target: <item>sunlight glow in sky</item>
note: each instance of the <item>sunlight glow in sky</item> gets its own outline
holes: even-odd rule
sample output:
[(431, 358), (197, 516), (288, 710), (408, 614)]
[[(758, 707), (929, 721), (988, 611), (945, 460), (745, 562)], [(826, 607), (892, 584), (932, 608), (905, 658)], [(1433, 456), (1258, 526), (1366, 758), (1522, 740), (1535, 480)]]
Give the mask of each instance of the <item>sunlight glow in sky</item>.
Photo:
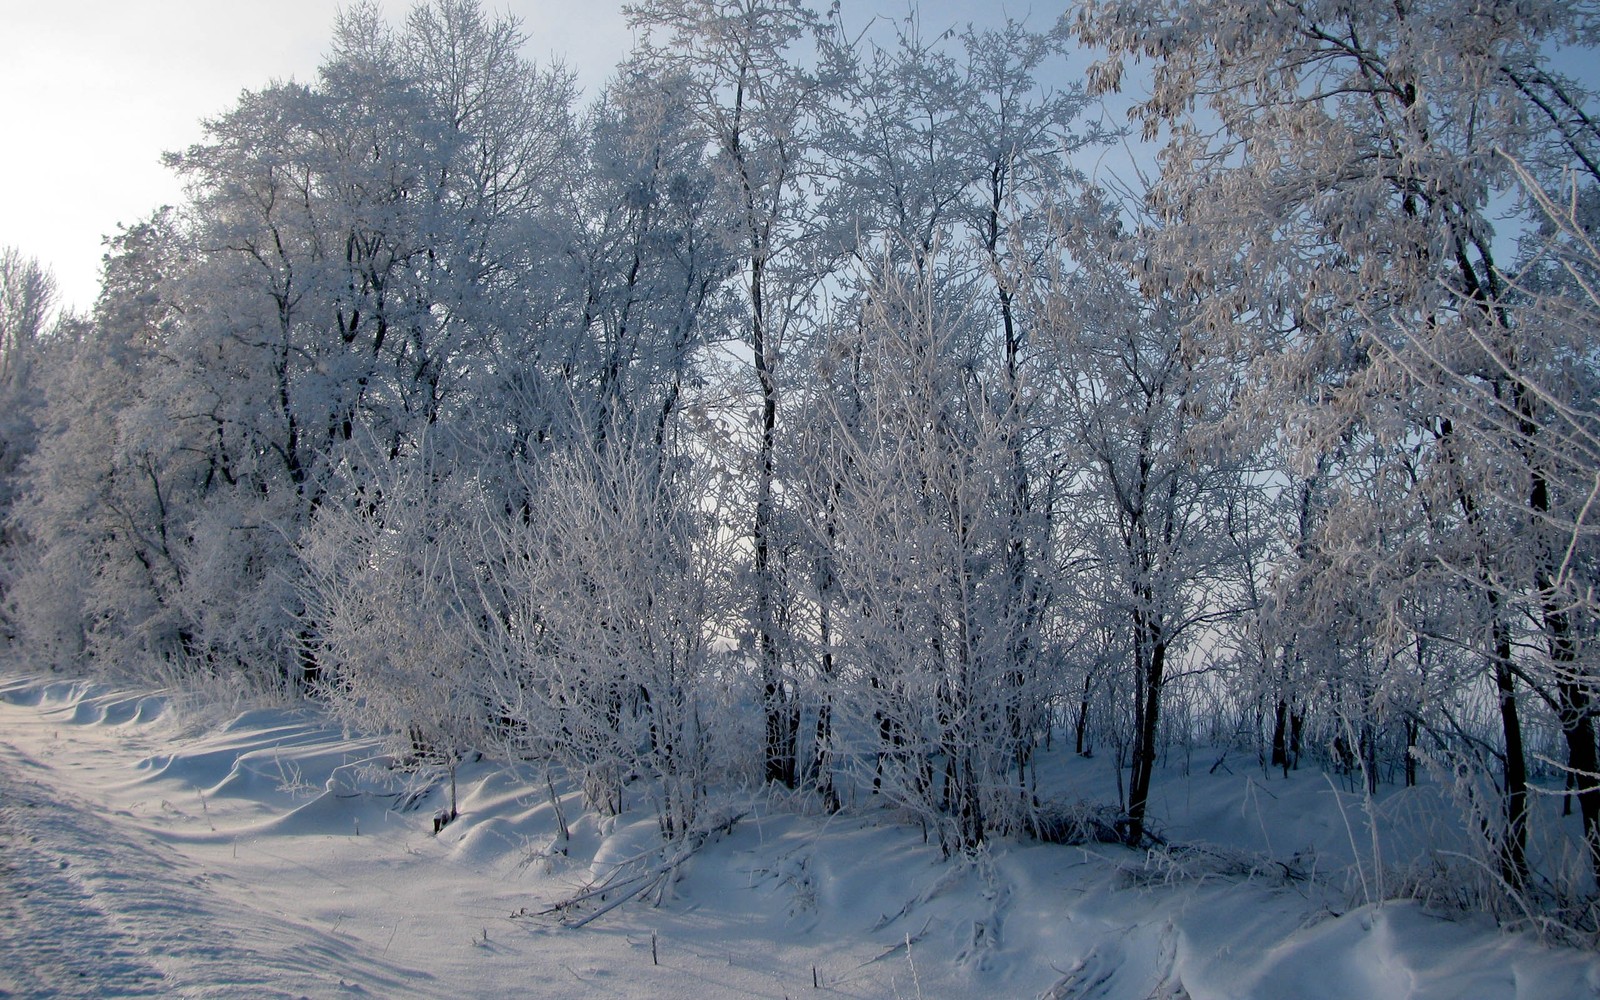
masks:
[[(202, 138), (199, 121), (230, 108), (242, 90), (258, 88), (273, 79), (313, 80), (327, 46), (339, 4), (334, 0), (237, 0), (0, 0), (0, 60), (8, 93), (0, 105), (0, 130), (7, 150), (0, 158), (0, 245), (13, 245), (55, 270), (64, 304), (88, 311), (97, 291), (103, 236), (181, 198), (181, 187), (161, 164), (161, 153), (182, 148)], [(522, 19), (530, 57), (543, 63), (556, 53), (577, 69), (586, 92), (594, 92), (632, 39), (617, 1), (576, 5), (553, 0), (485, 0), (487, 10), (507, 10)], [(384, 8), (398, 21), (411, 4), (391, 1)]]

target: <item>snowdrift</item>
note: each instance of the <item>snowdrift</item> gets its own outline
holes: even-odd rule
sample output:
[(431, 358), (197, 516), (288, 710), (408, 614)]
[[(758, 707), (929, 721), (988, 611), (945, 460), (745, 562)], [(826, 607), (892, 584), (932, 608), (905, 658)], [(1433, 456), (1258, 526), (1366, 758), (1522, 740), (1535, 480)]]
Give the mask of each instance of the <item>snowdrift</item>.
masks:
[[(250, 709), (198, 730), (162, 695), (15, 676), (0, 682), (1, 766), (14, 795), (42, 802), (40, 809), (7, 808), (0, 835), (30, 846), (13, 866), (33, 881), (3, 944), (23, 963), (0, 986), (30, 996), (63, 976), (125, 994), (279, 995), (278, 982), (310, 995), (716, 997), (823, 995), (856, 996), (1119, 998), (1556, 998), (1600, 996), (1600, 956), (1499, 929), (1487, 918), (1425, 901), (1384, 899), (1383, 878), (1427, 863), (1459, 822), (1438, 787), (1385, 791), (1370, 805), (1337, 777), (1175, 761), (1158, 778), (1152, 812), (1168, 846), (1146, 853), (1111, 845), (998, 842), (972, 856), (949, 859), (869, 798), (852, 815), (811, 815), (756, 791), (723, 790), (708, 805), (709, 825), (692, 849), (663, 844), (649, 809), (601, 819), (582, 811), (578, 793), (555, 785), (571, 834), (564, 842), (542, 775), (478, 759), (459, 771), (460, 817), (434, 837), (430, 818), (449, 796), (441, 775), (398, 765), (371, 740), (347, 735), (309, 709)], [(1053, 757), (1044, 791), (1061, 802), (1110, 800), (1115, 779), (1106, 761)], [(131, 957), (100, 969), (46, 943), (78, 940)], [(663, 868), (651, 891), (620, 906), (603, 888)]]

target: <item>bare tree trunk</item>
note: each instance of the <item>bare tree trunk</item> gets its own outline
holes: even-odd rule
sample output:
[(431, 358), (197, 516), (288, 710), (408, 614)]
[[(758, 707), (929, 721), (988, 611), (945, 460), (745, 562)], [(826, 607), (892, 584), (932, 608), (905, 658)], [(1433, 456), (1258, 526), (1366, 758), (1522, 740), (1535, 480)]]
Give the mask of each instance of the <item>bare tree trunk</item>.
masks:
[(765, 723), (765, 780), (792, 788), (796, 785), (796, 743), (798, 718), (781, 678), (781, 654), (776, 617), (776, 581), (771, 563), (774, 514), (775, 438), (778, 392), (767, 351), (764, 288), (765, 259), (758, 250), (752, 255), (750, 283), (753, 362), (761, 393), (761, 435), (756, 507), (753, 528), (755, 602), (757, 622), (757, 653), (762, 686)]
[(1085, 740), (1090, 708), (1092, 681), (1092, 675), (1086, 671), (1075, 726), (1075, 753), (1080, 756), (1085, 756)]
[(1569, 617), (1565, 612), (1547, 609), (1545, 613), (1546, 627), (1551, 644), (1551, 659), (1558, 678), (1556, 691), (1559, 708), (1559, 718), (1568, 747), (1568, 771), (1575, 785), (1584, 836), (1596, 885), (1600, 888), (1600, 757), (1597, 753), (1593, 697), (1577, 674), (1576, 655)]
[(1528, 788), (1524, 748), (1514, 686), (1510, 629), (1499, 610), (1499, 594), (1490, 590), (1490, 608), (1493, 615), (1494, 671), (1504, 742), (1505, 829), (1500, 853), (1502, 878), (1510, 885), (1519, 889), (1525, 884), (1528, 873), (1527, 859)]
[(1288, 729), (1289, 706), (1286, 699), (1280, 696), (1276, 703), (1270, 760), (1271, 766), (1281, 768), (1286, 778), (1290, 769), (1289, 760)]
[(1159, 720), (1160, 696), (1163, 684), (1166, 649), (1166, 640), (1157, 637), (1160, 627), (1149, 622), (1144, 614), (1136, 614), (1136, 620), (1150, 642), (1141, 658), (1144, 662), (1137, 664), (1139, 696), (1134, 749), (1130, 774), (1127, 814), (1126, 841), (1135, 847), (1144, 839), (1147, 804), (1156, 754), (1156, 739)]
[(820, 620), (820, 636), (823, 647), (821, 658), (821, 681), (823, 686), (816, 724), (813, 764), (815, 787), (829, 813), (838, 812), (842, 805), (831, 775), (832, 759), (832, 704), (835, 663), (831, 649), (832, 641), (831, 615), (828, 594), (821, 597)]

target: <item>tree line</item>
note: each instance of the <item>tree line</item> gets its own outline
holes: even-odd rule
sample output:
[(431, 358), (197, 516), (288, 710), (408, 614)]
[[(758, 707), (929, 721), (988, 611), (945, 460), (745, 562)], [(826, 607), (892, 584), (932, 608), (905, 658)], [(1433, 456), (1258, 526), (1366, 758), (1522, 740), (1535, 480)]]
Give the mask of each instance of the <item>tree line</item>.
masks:
[[(1287, 772), (1305, 758), (1350, 770), (1372, 789), (1430, 766), (1461, 789), (1496, 885), (1519, 894), (1551, 884), (1528, 852), (1539, 780), (1563, 781), (1581, 816), (1589, 879), (1600, 877), (1600, 764), (1596, 743), (1597, 271), (1600, 140), (1587, 92), (1552, 60), (1594, 47), (1594, 14), (1571, 2), (1272, 3), (1093, 0), (1046, 26), (939, 28), (781, 0), (645, 0), (626, 9), (640, 41), (597, 96), (581, 100), (570, 71), (526, 60), (522, 26), (469, 0), (429, 0), (396, 24), (364, 2), (342, 12), (317, 80), (250, 90), (169, 161), (188, 195), (111, 238), (94, 313), (51, 322), (49, 273), (13, 250), (0, 263), (4, 627), (14, 648), (37, 664), (313, 696), (415, 760), (453, 765), (471, 752), (538, 762), (582, 785), (589, 808), (614, 814), (639, 795), (671, 836), (691, 830), (713, 781), (772, 782), (836, 811), (872, 792), (904, 809), (950, 851), (1042, 830), (1037, 763), (1054, 748), (1115, 758), (1120, 837), (1142, 844), (1155, 766), (1174, 746), (1234, 745)], [(1148, 90), (1132, 113), (1160, 160), (1137, 186), (1094, 184), (1083, 169), (1122, 135), (1093, 112), (1133, 61), (1148, 64)]]

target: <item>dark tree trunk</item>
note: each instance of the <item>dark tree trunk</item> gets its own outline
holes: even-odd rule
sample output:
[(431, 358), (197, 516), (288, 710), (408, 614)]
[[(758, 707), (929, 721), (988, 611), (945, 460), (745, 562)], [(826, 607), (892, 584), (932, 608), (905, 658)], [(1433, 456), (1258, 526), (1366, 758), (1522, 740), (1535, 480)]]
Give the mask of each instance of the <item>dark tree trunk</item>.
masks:
[(1271, 766), (1281, 768), (1286, 778), (1290, 769), (1290, 756), (1288, 740), (1289, 708), (1288, 701), (1281, 697), (1276, 702), (1273, 733), (1271, 741)]
[(1130, 774), (1126, 837), (1130, 845), (1137, 846), (1144, 839), (1146, 811), (1156, 754), (1156, 740), (1159, 721), (1160, 696), (1164, 679), (1166, 643), (1159, 635), (1160, 627), (1143, 621), (1144, 615), (1135, 615), (1141, 622), (1141, 628), (1151, 637), (1147, 647), (1146, 662), (1138, 666), (1139, 696), (1134, 750)]
[(1510, 628), (1500, 615), (1498, 594), (1490, 590), (1490, 608), (1493, 615), (1494, 671), (1504, 742), (1505, 829), (1500, 853), (1501, 875), (1508, 884), (1519, 889), (1525, 884), (1528, 873), (1527, 862), (1528, 785), (1524, 749), (1514, 686)]
[(760, 466), (753, 530), (753, 551), (758, 660), (762, 680), (765, 723), (765, 780), (793, 788), (797, 779), (796, 749), (798, 718), (781, 678), (781, 664), (776, 611), (776, 586), (771, 562), (774, 513), (775, 444), (778, 391), (768, 354), (764, 293), (765, 259), (758, 244), (752, 255), (749, 287), (752, 307), (751, 341), (753, 362), (762, 397), (761, 414)]
[(1080, 756), (1086, 755), (1085, 741), (1090, 709), (1090, 700), (1092, 680), (1091, 676), (1086, 673), (1075, 725), (1075, 753)]

